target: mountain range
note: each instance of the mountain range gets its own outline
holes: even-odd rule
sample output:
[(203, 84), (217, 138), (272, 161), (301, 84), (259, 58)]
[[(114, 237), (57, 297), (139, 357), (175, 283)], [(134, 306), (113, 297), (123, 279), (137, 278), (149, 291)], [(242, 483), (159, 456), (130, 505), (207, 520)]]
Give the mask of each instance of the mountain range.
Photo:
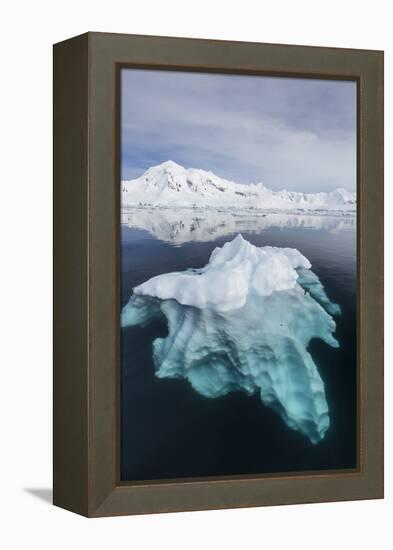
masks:
[(199, 208), (244, 209), (294, 211), (356, 211), (356, 193), (348, 191), (342, 187), (329, 192), (308, 193), (289, 191), (273, 191), (261, 183), (242, 184), (222, 178), (209, 171), (191, 168), (185, 168), (172, 161), (167, 161), (161, 164), (150, 168), (138, 178), (122, 182), (121, 203), (123, 207)]

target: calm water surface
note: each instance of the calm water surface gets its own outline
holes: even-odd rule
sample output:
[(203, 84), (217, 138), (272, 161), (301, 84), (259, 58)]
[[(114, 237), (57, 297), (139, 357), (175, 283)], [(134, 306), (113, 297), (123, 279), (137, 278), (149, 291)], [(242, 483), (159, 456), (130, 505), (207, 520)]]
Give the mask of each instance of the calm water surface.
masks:
[[(313, 340), (309, 348), (325, 386), (330, 418), (330, 427), (323, 440), (314, 446), (304, 435), (289, 428), (274, 410), (265, 406), (258, 395), (251, 396), (238, 392), (214, 399), (201, 396), (185, 380), (159, 379), (155, 376), (151, 351), (153, 339), (167, 335), (166, 323), (159, 321), (144, 328), (128, 327), (121, 330), (121, 478), (125, 481), (173, 478), (352, 468), (356, 467), (356, 222), (348, 219), (299, 223), (299, 218), (275, 224), (274, 214), (260, 223), (240, 224), (242, 236), (256, 246), (295, 247), (311, 261), (313, 270), (319, 277), (330, 299), (342, 307), (342, 315), (335, 318), (337, 325), (336, 335), (341, 347), (335, 350), (320, 340)], [(178, 218), (176, 238), (162, 226), (155, 230), (142, 224), (138, 226), (122, 224), (121, 287), (121, 307), (127, 303), (134, 287), (152, 277), (163, 273), (201, 267), (206, 264), (213, 249), (232, 239), (237, 233), (236, 227), (220, 225), (220, 230), (201, 234), (201, 240), (191, 240), (193, 231)], [(184, 233), (179, 239), (178, 229)]]

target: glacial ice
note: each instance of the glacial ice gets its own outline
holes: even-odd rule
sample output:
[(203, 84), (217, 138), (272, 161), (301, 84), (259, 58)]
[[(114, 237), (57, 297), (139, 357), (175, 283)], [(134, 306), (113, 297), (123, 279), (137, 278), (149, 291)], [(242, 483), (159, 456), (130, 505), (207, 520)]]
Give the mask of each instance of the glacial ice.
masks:
[(208, 398), (215, 398), (233, 391), (242, 391), (249, 395), (259, 393), (262, 402), (275, 410), (289, 427), (302, 433), (315, 445), (323, 438), (329, 426), (329, 414), (324, 385), (308, 348), (311, 339), (318, 338), (334, 348), (340, 346), (333, 335), (336, 325), (332, 316), (340, 312), (339, 306), (330, 302), (318, 278), (311, 270), (310, 262), (296, 250), (270, 247), (256, 248), (239, 235), (234, 240), (213, 251), (209, 263), (202, 269), (160, 275), (136, 287), (128, 303), (122, 310), (121, 321), (122, 326), (146, 325), (155, 318), (164, 316), (168, 327), (168, 336), (153, 341), (153, 358), (158, 378), (185, 378), (197, 392)]
[(164, 300), (174, 299), (181, 304), (201, 308), (210, 307), (222, 312), (243, 307), (250, 291), (264, 297), (276, 292), (295, 288), (298, 276), (296, 268), (311, 268), (310, 262), (295, 249), (266, 247), (260, 248), (254, 246), (246, 241), (240, 234), (230, 242), (225, 243), (223, 247), (213, 250), (209, 262), (204, 268), (189, 270), (181, 273), (175, 272), (154, 277), (134, 289), (135, 294), (146, 295)]

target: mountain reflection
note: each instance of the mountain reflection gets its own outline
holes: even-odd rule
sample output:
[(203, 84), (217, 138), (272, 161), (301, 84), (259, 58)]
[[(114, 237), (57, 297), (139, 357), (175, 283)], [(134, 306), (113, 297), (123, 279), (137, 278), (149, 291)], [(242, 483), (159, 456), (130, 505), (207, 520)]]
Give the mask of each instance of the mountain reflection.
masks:
[(278, 228), (303, 228), (319, 230), (325, 230), (331, 233), (335, 233), (356, 227), (356, 217), (352, 214), (314, 214), (271, 212), (253, 212), (249, 210), (231, 211), (225, 211), (204, 209), (138, 208), (122, 208), (121, 222), (129, 227), (145, 230), (160, 240), (177, 245), (192, 241), (212, 241), (218, 238), (237, 233), (246, 232), (256, 232), (273, 227)]

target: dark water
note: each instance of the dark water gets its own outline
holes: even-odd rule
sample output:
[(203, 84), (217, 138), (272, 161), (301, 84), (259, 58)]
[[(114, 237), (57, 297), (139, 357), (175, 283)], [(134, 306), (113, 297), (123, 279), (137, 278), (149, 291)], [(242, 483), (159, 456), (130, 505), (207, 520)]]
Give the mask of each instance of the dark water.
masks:
[[(311, 261), (313, 270), (319, 277), (330, 299), (342, 307), (342, 315), (336, 318), (337, 326), (336, 335), (341, 348), (335, 349), (318, 340), (312, 340), (309, 349), (324, 382), (330, 417), (330, 427), (322, 441), (315, 446), (302, 434), (289, 428), (274, 410), (263, 405), (258, 395), (251, 396), (237, 392), (213, 399), (201, 396), (184, 380), (158, 379), (155, 375), (151, 352), (152, 341), (167, 334), (165, 323), (158, 321), (145, 328), (129, 327), (121, 331), (121, 480), (127, 481), (206, 476), (271, 473), (356, 468), (356, 456), (356, 232), (354, 227), (335, 232), (324, 229), (288, 228), (270, 227), (257, 232), (243, 232), (243, 237), (258, 247), (268, 245), (296, 248)], [(189, 242), (176, 247), (156, 238), (145, 231), (122, 226), (122, 280), (121, 307), (126, 304), (135, 286), (158, 274), (205, 266), (214, 248), (233, 238), (233, 233), (209, 242)]]

